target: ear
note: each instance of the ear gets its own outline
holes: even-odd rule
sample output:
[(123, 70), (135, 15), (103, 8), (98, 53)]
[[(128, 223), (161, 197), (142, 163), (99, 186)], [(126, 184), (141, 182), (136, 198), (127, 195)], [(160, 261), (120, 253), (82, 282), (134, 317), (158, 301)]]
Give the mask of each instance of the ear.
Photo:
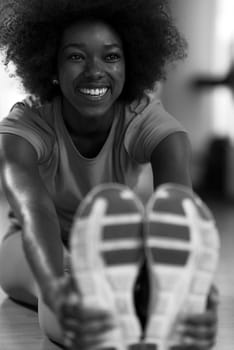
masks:
[(52, 80), (52, 84), (55, 85), (59, 85), (59, 82), (57, 78), (53, 78)]

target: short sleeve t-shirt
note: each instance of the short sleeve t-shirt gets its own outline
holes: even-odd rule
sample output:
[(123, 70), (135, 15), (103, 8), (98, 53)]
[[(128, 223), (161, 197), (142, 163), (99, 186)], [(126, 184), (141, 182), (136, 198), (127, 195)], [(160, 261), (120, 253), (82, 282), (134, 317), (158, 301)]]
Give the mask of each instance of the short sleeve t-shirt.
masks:
[(11, 134), (24, 138), (33, 146), (37, 154), (39, 171), (43, 181), (54, 202), (61, 228), (62, 236), (65, 240), (70, 230), (74, 214), (82, 199), (93, 187), (102, 183), (117, 182), (136, 189), (138, 178), (144, 166), (149, 162), (153, 151), (161, 141), (169, 135), (176, 132), (186, 132), (179, 122), (164, 110), (160, 100), (150, 95), (146, 95), (142, 101), (126, 105), (120, 103), (116, 105), (114, 118), (110, 132), (102, 148), (95, 158), (85, 158), (75, 146), (64, 122), (61, 106), (61, 100), (58, 96), (52, 102), (42, 105), (29, 103), (27, 99), (16, 104), (9, 113), (0, 123), (0, 133)]

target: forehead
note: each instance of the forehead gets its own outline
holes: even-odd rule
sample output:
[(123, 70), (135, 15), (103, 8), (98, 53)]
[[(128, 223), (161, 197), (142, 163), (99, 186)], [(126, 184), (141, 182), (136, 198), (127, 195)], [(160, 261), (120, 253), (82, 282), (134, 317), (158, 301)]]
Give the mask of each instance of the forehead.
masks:
[(85, 20), (79, 21), (74, 23), (70, 26), (66, 28), (62, 36), (61, 45), (66, 45), (72, 43), (77, 43), (87, 45), (90, 43), (102, 43), (105, 45), (117, 45), (122, 47), (122, 43), (121, 39), (115, 30), (108, 24), (104, 22), (97, 20)]

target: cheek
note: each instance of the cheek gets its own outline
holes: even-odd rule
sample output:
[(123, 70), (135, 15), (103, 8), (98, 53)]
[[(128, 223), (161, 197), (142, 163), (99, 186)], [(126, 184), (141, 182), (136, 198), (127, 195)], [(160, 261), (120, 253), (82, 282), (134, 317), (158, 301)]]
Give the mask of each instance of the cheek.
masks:
[(123, 65), (119, 66), (117, 66), (113, 67), (113, 74), (115, 77), (115, 79), (118, 83), (118, 85), (123, 86), (125, 82), (125, 66)]
[(61, 65), (58, 72), (59, 76), (60, 83), (64, 82), (69, 83), (73, 82), (76, 77), (81, 73), (81, 70), (77, 68), (79, 67), (75, 65), (69, 65), (63, 64), (65, 65)]

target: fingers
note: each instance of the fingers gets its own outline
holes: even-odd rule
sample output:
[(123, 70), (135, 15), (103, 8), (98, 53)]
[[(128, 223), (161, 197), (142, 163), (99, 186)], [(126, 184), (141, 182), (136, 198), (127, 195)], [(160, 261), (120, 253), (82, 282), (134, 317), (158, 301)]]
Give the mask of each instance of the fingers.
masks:
[(91, 321), (91, 320), (80, 324), (80, 332), (85, 336), (91, 334), (95, 335), (100, 334), (107, 332), (116, 327), (117, 327), (117, 322), (113, 319), (115, 318), (105, 317), (107, 318), (99, 319), (95, 319)]
[(70, 331), (75, 332), (81, 334), (85, 336), (89, 334), (93, 334), (95, 335), (97, 334), (106, 332), (118, 326), (116, 320), (112, 317), (107, 316), (109, 317), (102, 318), (90, 319), (91, 320), (82, 321), (78, 318), (64, 318), (62, 322), (63, 328), (65, 332)]
[(90, 350), (91, 348), (98, 349), (102, 349), (105, 342), (105, 338), (104, 340), (103, 337), (94, 337), (86, 339), (81, 339), (77, 337), (73, 337), (73, 336), (70, 338), (66, 338), (64, 344), (65, 348), (71, 350), (75, 349), (84, 350)]
[(183, 338), (179, 348), (181, 350), (208, 350), (215, 346), (215, 342), (213, 341), (199, 339), (195, 339), (191, 337), (185, 337)]
[(188, 331), (188, 334), (184, 333), (186, 334), (181, 335), (180, 340), (181, 338), (179, 349), (182, 350), (182, 349), (189, 350), (208, 350), (212, 348), (216, 343), (216, 337), (206, 338), (198, 337), (198, 332), (195, 337), (192, 331), (190, 336)]
[(205, 326), (198, 326), (188, 325), (184, 326), (184, 324), (182, 327), (178, 328), (178, 333), (179, 331), (181, 337), (184, 338), (190, 338), (204, 342), (209, 342), (213, 343), (216, 338), (217, 328), (215, 325)]
[(74, 314), (73, 318), (72, 316), (63, 319), (63, 323), (65, 330), (72, 330), (84, 335), (89, 334), (94, 334), (94, 335), (108, 331), (118, 326), (116, 318), (108, 312), (101, 310), (91, 310), (93, 311), (88, 310), (86, 315), (83, 314), (85, 310), (82, 310), (82, 314)]
[(113, 315), (109, 312), (105, 310), (85, 308), (85, 307), (79, 304), (76, 308), (76, 312), (71, 313), (61, 321), (64, 332), (65, 344), (68, 349), (72, 349), (74, 345), (78, 348), (81, 349), (91, 348), (89, 347), (93, 346), (96, 348), (99, 343), (102, 344), (105, 333), (110, 331), (117, 326), (117, 322)]
[(64, 333), (64, 344), (68, 350), (69, 349), (79, 348), (81, 350), (89, 349), (91, 346), (97, 348), (98, 344), (102, 345), (105, 338), (105, 334), (117, 326), (117, 321), (109, 311), (98, 308), (87, 307), (84, 303), (77, 290), (74, 288), (73, 283), (69, 277), (65, 276), (59, 280), (54, 298), (54, 309)]
[(77, 326), (76, 324), (73, 332), (69, 330), (65, 332), (65, 346), (69, 349), (75, 347), (81, 349), (79, 350), (85, 349), (89, 349), (92, 347), (98, 348), (99, 346), (103, 345), (103, 341), (105, 340), (105, 336), (107, 332), (111, 331), (113, 327), (110, 324), (107, 320), (101, 323), (97, 321), (95, 323), (94, 321), (90, 322), (81, 323)]
[(216, 310), (214, 311), (209, 310), (201, 314), (187, 315), (189, 316), (184, 317), (182, 321), (181, 322), (185, 324), (197, 327), (202, 326), (206, 327), (213, 326), (217, 326), (218, 320), (218, 318)]
[(179, 324), (177, 328), (178, 333), (179, 333), (182, 340), (182, 345), (186, 347), (186, 349), (191, 350), (195, 349), (198, 350), (207, 350), (213, 347), (216, 341), (218, 323), (217, 320), (217, 314), (216, 310), (208, 310), (202, 314), (190, 315), (184, 318)]
[(79, 316), (80, 320), (83, 322), (87, 322), (91, 320), (97, 321), (101, 321), (107, 320), (111, 321), (113, 318), (113, 313), (108, 310), (102, 309), (104, 308), (87, 307), (81, 304), (80, 303)]

